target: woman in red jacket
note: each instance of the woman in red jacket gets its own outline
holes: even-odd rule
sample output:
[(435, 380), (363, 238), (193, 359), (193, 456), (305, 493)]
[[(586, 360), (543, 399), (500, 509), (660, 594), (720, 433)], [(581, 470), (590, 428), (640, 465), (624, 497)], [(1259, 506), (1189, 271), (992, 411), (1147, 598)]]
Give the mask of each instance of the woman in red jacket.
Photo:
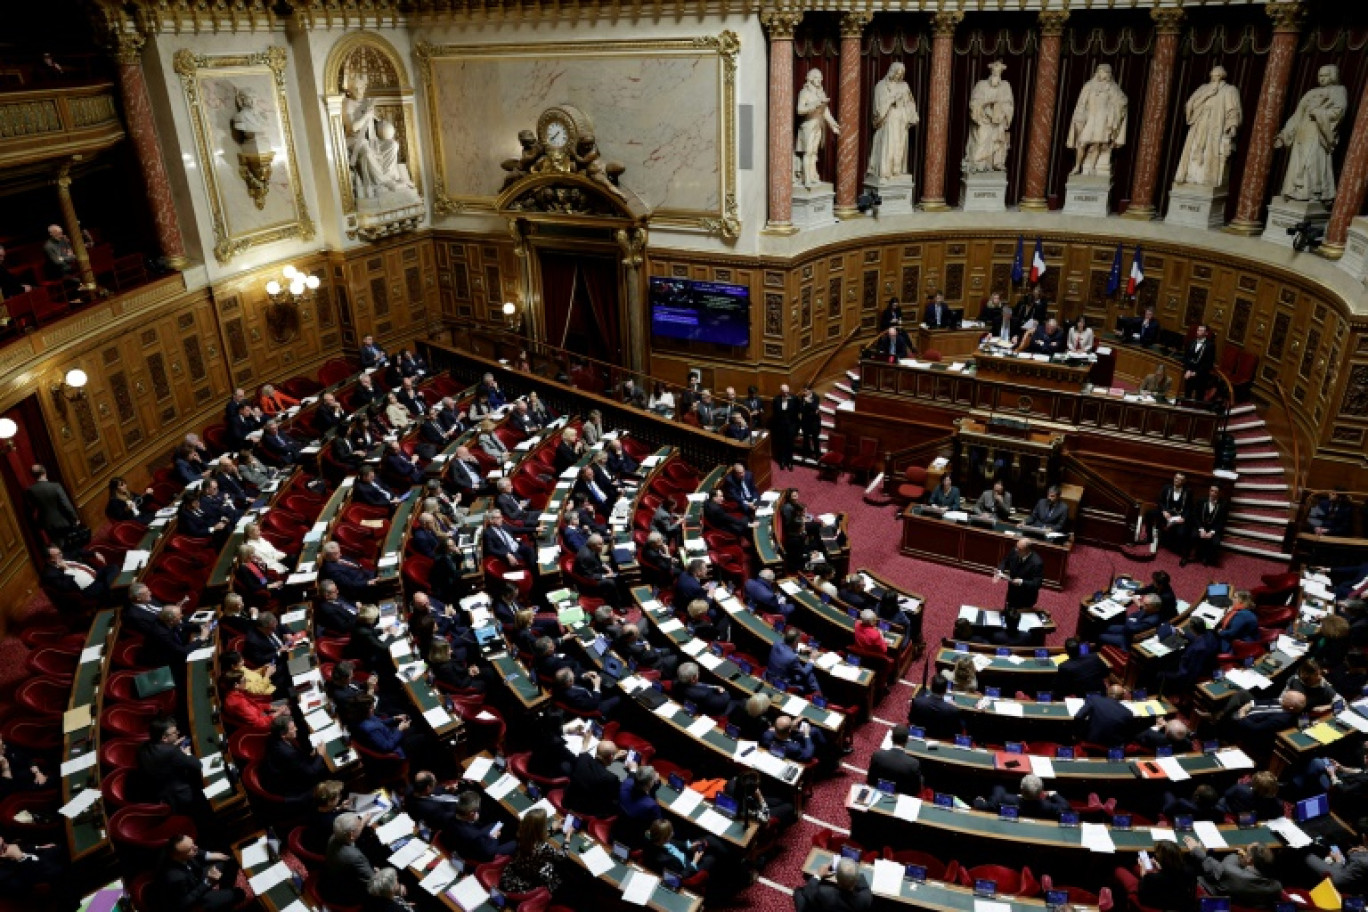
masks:
[(887, 644), (880, 629), (877, 615), (874, 611), (866, 609), (860, 613), (859, 618), (854, 627), (854, 639), (855, 645), (867, 651), (883, 654), (887, 652)]
[(289, 712), (288, 706), (269, 712), (256, 703), (246, 689), (246, 677), (240, 669), (224, 673), (220, 681), (220, 689), (222, 696), (222, 715), (226, 723), (233, 728), (244, 728), (263, 731), (268, 730), (274, 717)]

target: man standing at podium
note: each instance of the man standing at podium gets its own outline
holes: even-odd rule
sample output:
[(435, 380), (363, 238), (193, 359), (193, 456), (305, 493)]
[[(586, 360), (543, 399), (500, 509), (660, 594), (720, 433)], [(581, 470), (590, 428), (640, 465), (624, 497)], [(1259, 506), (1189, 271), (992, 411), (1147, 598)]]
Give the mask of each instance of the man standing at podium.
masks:
[(931, 303), (927, 307), (925, 322), (926, 326), (931, 329), (954, 329), (956, 321), (952, 312), (945, 301), (944, 294), (940, 292), (936, 292)]
[(1015, 547), (1001, 562), (995, 574), (995, 580), (1007, 580), (1006, 608), (1029, 608), (1035, 606), (1043, 577), (1043, 561), (1034, 551), (1031, 541), (1025, 537), (1017, 539)]

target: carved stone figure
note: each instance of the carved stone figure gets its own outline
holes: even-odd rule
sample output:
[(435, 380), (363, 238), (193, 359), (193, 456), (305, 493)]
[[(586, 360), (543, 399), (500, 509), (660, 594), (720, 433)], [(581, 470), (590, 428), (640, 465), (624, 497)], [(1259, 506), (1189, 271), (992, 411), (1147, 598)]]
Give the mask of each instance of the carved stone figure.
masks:
[(1347, 90), (1340, 83), (1338, 66), (1326, 64), (1318, 72), (1318, 85), (1303, 96), (1292, 116), (1274, 140), (1274, 148), (1291, 147), (1288, 165), (1281, 196), (1291, 200), (1328, 202), (1334, 198), (1336, 189), (1332, 163), (1332, 154), (1337, 144), (1339, 126), (1347, 107)]
[(823, 88), (823, 78), (820, 70), (812, 69), (808, 74), (804, 87), (799, 93), (797, 101), (797, 114), (802, 122), (798, 130), (794, 152), (801, 157), (801, 170), (797, 176), (804, 187), (809, 188), (820, 182), (817, 170), (818, 155), (824, 141), (825, 129), (829, 128), (835, 134), (839, 135), (839, 125), (830, 110), (830, 100)]
[(1126, 95), (1113, 80), (1112, 67), (1108, 64), (1099, 64), (1092, 78), (1083, 86), (1071, 121), (1065, 147), (1076, 150), (1077, 159), (1072, 175), (1111, 176), (1111, 150), (1125, 145), (1128, 101)]
[(241, 146), (255, 142), (259, 135), (267, 132), (269, 126), (266, 114), (259, 106), (259, 100), (255, 92), (249, 88), (238, 88), (235, 93), (236, 111), (231, 121), (232, 128), (239, 136), (235, 137)]
[(544, 149), (538, 141), (533, 130), (521, 130), (518, 135), (521, 150), (518, 158), (506, 159), (500, 165), (507, 174), (500, 190), (504, 189), (532, 173), (532, 167), (544, 154)]
[(265, 201), (269, 192), (275, 154), (269, 143), (267, 132), (269, 125), (266, 114), (259, 105), (259, 100), (255, 92), (248, 88), (238, 88), (234, 94), (236, 110), (230, 122), (234, 138), (241, 148), (238, 154), (239, 172), (257, 209), (264, 209)]
[(876, 84), (873, 93), (873, 133), (866, 177), (884, 179), (907, 174), (909, 130), (920, 122), (916, 105), (905, 79), (905, 65), (901, 62), (893, 62), (882, 80)]
[(603, 160), (592, 133), (586, 133), (579, 138), (573, 156), (581, 171), (592, 180), (620, 199), (626, 200), (626, 195), (617, 184), (618, 178), (626, 168), (621, 163)]
[(347, 97), (343, 104), (343, 116), (349, 165), (353, 180), (353, 189), (357, 198), (370, 198), (380, 192), (381, 170), (376, 154), (379, 119), (376, 114), (373, 100), (365, 96), (369, 81), (364, 72), (354, 72), (350, 77), (346, 90)]
[(379, 120), (377, 129), (378, 134), (375, 146), (374, 158), (378, 170), (377, 187), (378, 192), (391, 193), (404, 190), (416, 192), (416, 188), (406, 164), (400, 160), (402, 149), (396, 138), (396, 129), (393, 123), (387, 120)]
[(962, 168), (967, 172), (1005, 171), (1009, 139), (1008, 131), (1014, 114), (1014, 96), (1012, 87), (1001, 78), (1006, 66), (1002, 61), (993, 61), (989, 66), (990, 75), (976, 84), (972, 89), (970, 101), (971, 126)]
[(1189, 127), (1175, 177), (1175, 183), (1223, 187), (1226, 181), (1226, 166), (1234, 148), (1235, 137), (1242, 120), (1242, 105), (1238, 90), (1226, 82), (1227, 72), (1222, 66), (1216, 66), (1211, 70), (1209, 82), (1196, 90), (1187, 101), (1185, 112)]

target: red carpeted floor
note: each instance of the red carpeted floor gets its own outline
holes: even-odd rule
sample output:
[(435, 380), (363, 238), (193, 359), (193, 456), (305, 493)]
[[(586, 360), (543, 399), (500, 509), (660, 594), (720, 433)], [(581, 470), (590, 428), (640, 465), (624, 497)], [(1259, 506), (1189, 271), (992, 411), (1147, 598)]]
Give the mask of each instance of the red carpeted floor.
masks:
[[(810, 513), (847, 512), (852, 550), (851, 569), (868, 568), (926, 597), (924, 636), (929, 645), (949, 634), (961, 604), (1000, 608), (1006, 591), (987, 576), (901, 556), (898, 549), (902, 531), (893, 507), (875, 507), (863, 501), (863, 488), (842, 478), (836, 482), (818, 480), (814, 469), (800, 467), (784, 472), (775, 467), (771, 486), (798, 488)], [(787, 834), (781, 854), (764, 867), (762, 880), (738, 897), (737, 906), (761, 910), (792, 910), (791, 889), (802, 884), (801, 866), (811, 846), (812, 837), (824, 827), (848, 830), (849, 818), (844, 806), (850, 782), (863, 781), (869, 757), (879, 746), (889, 725), (905, 721), (913, 687), (901, 682), (877, 706), (874, 719), (856, 734), (853, 753), (845, 758), (839, 775), (817, 784), (801, 822)], [(1285, 572), (1285, 565), (1227, 553), (1218, 568), (1193, 565), (1180, 569), (1178, 557), (1163, 550), (1151, 563), (1133, 563), (1121, 554), (1087, 546), (1076, 546), (1070, 557), (1066, 589), (1060, 593), (1042, 590), (1039, 605), (1052, 613), (1059, 631), (1048, 642), (1060, 643), (1075, 630), (1080, 599), (1091, 595), (1114, 575), (1130, 574), (1145, 578), (1155, 569), (1167, 570), (1180, 597), (1194, 602), (1208, 581), (1219, 578), (1242, 588), (1257, 585), (1261, 574)], [(911, 667), (905, 680), (919, 683), (923, 669), (924, 661)]]

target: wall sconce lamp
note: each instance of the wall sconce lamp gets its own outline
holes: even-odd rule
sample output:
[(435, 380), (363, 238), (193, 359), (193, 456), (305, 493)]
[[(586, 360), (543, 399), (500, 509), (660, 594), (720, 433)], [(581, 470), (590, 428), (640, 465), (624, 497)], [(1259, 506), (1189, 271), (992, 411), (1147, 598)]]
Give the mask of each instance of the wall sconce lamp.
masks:
[(12, 419), (6, 418), (0, 418), (0, 453), (8, 453), (14, 451), (16, 447), (13, 439), (18, 434), (18, 426)]
[(51, 392), (59, 413), (65, 416), (67, 402), (72, 402), (83, 399), (85, 395), (84, 388), (88, 382), (88, 375), (82, 370), (78, 368), (73, 368), (66, 373), (63, 380), (55, 381), (51, 386)]
[(312, 301), (322, 281), (318, 277), (298, 270), (292, 265), (286, 265), (283, 270), (284, 284), (274, 279), (266, 282), (265, 291), (273, 304), (291, 304), (300, 307)]
[(512, 301), (506, 301), (502, 306), (502, 314), (508, 331), (517, 334), (521, 333), (523, 321), (523, 312), (521, 307), (516, 303)]

